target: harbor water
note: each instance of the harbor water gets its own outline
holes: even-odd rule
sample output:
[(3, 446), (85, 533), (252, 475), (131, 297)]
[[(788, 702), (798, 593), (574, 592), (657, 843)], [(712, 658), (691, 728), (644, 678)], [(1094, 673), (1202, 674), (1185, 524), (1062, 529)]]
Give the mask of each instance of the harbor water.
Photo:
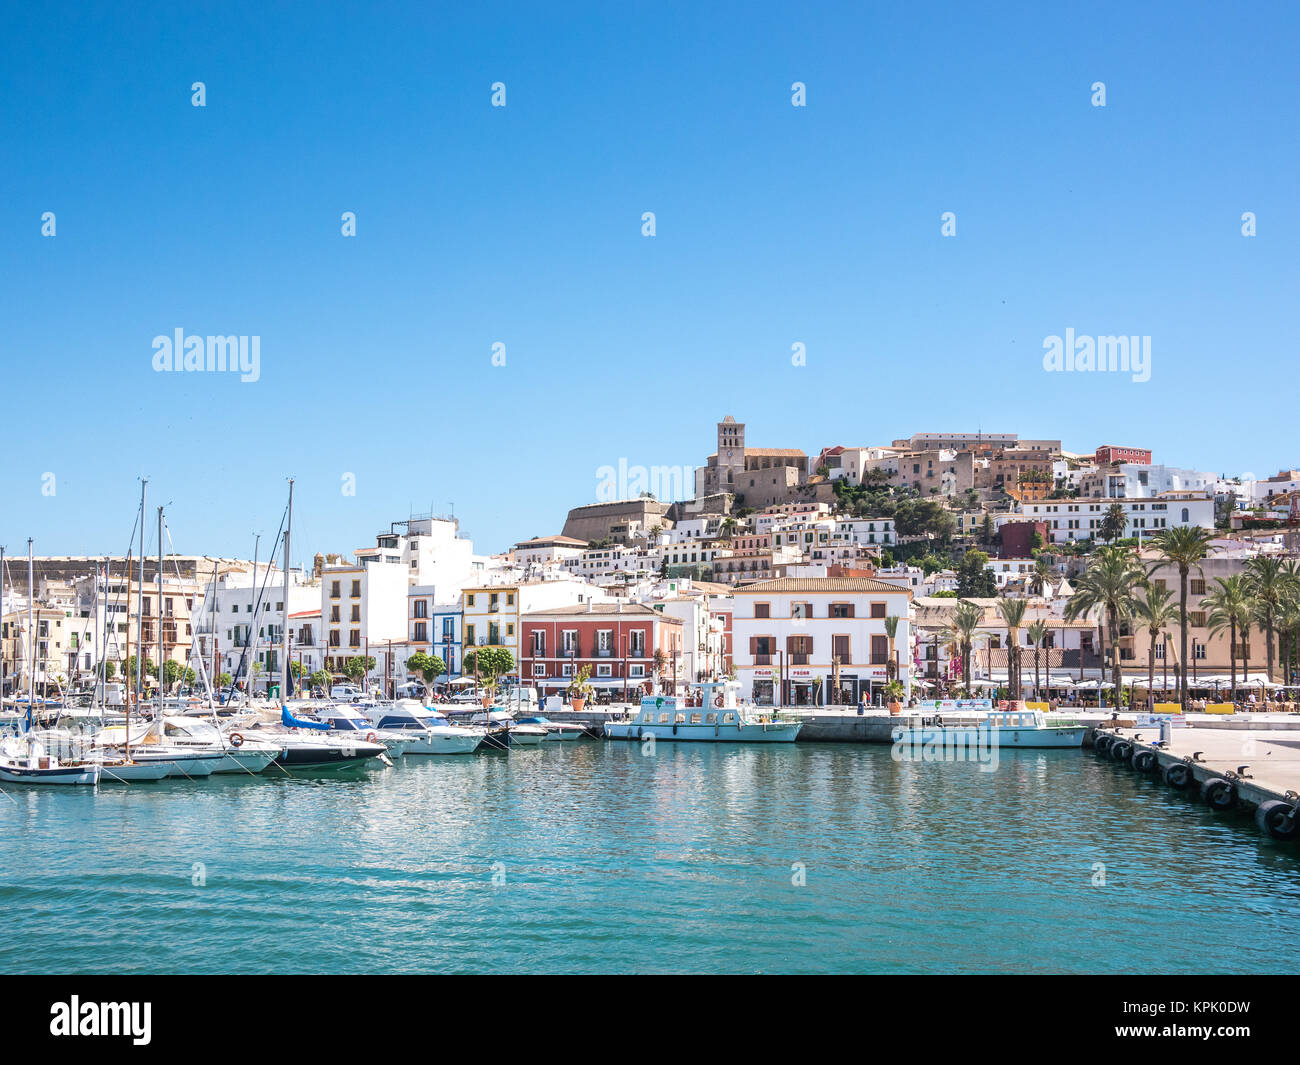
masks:
[(1261, 837), (1248, 819), (1220, 815), (1142, 776), (1075, 751), (1003, 751), (994, 773), (970, 763), (898, 763), (885, 745), (659, 745), (651, 756), (637, 743), (583, 741), (499, 754), (403, 759), (396, 766), (290, 780), (281, 774), (68, 789), (6, 787), (0, 802), (0, 903), (7, 917), (0, 964), (3, 972), (280, 973), (455, 972), (1055, 973), (1292, 972), (1300, 967), (1300, 849)]

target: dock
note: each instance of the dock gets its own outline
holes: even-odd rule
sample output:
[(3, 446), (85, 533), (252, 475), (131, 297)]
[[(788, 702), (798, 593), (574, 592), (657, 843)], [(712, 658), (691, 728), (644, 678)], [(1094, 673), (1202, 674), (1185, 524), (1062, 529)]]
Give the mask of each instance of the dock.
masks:
[(1216, 721), (1212, 727), (1180, 727), (1164, 726), (1127, 728), (1096, 728), (1090, 736), (1095, 753), (1130, 770), (1151, 775), (1168, 786), (1196, 797), (1218, 812), (1253, 813), (1258, 829), (1277, 840), (1300, 841), (1300, 734), (1290, 722), (1280, 722), (1288, 727), (1272, 727), (1276, 721)]

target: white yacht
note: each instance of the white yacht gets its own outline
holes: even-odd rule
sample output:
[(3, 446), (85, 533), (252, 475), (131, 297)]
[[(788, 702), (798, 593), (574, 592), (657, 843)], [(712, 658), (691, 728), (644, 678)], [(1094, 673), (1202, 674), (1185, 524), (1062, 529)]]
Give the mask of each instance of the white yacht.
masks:
[(972, 738), (999, 748), (1080, 748), (1087, 726), (1077, 724), (1053, 723), (1041, 710), (1031, 710), (1022, 707), (1005, 711), (994, 711), (969, 720), (945, 722), (940, 715), (919, 726), (899, 727), (892, 732), (894, 742), (910, 745), (940, 744), (948, 736)]
[(794, 743), (803, 722), (779, 720), (773, 712), (746, 713), (738, 704), (736, 695), (739, 685), (734, 682), (694, 684), (701, 694), (697, 699), (688, 701), (685, 697), (662, 695), (642, 697), (640, 710), (627, 722), (607, 722), (604, 727), (608, 738), (637, 740), (651, 734), (658, 740), (678, 742), (739, 742)]
[[(215, 773), (260, 773), (281, 753), (282, 746), (267, 742), (246, 742), (244, 737), (226, 736), (213, 724), (196, 717), (166, 715), (159, 720), (131, 725), (130, 758), (137, 763), (175, 763), (169, 776), (205, 776)], [(112, 726), (104, 728), (96, 737), (98, 751), (111, 757), (126, 753), (126, 726)]]
[(406, 749), (406, 754), (456, 754), (471, 753), (480, 746), (486, 734), (486, 730), (471, 726), (453, 725), (444, 714), (424, 706), (415, 700), (401, 700), (391, 704), (377, 704), (366, 708), (371, 724), (376, 728), (398, 733), (408, 738), (410, 742)]

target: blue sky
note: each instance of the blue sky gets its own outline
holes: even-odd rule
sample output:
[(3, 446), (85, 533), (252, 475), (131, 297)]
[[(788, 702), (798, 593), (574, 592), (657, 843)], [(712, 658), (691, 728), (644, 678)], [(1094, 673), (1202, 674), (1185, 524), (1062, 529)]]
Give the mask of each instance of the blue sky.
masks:
[[(1293, 422), (1298, 149), (1296, 5), (887, 5), (701, 4), (307, 5), (10, 5), (0, 17), (0, 335), (4, 367), (0, 539), (15, 554), (34, 535), (39, 554), (123, 551), (144, 473), (182, 552), (249, 553), (254, 532), (274, 536), (289, 475), (296, 477), (295, 556), (354, 549), (409, 512), (454, 510), (481, 551), (560, 529), (567, 508), (594, 499), (599, 465), (701, 465), (724, 413), (746, 421), (751, 445), (804, 448), (880, 443), (918, 431), (1012, 431), (1086, 451), (1103, 442), (1152, 446), (1158, 461), (1233, 474), (1300, 465)], [(1043, 338), (1065, 332), (1152, 336), (1152, 379), (1043, 372)], [(261, 336), (261, 378), (153, 372), (152, 338), (174, 331)], [(341, 212), (357, 212), (357, 237), (340, 236)], [(190, 106), (192, 82), (206, 83), (207, 107)], [(807, 107), (791, 107), (792, 82), (807, 84)], [(1090, 105), (1092, 82), (1106, 82), (1107, 107)], [(940, 236), (942, 212), (956, 212), (957, 236)], [(1241, 236), (1242, 212), (1257, 214), (1258, 236)], [(56, 212), (57, 236), (40, 235), (44, 211)], [(656, 213), (656, 236), (641, 236), (642, 212)], [(490, 106), (495, 81), (505, 82), (507, 107)], [(806, 345), (807, 366), (791, 366), (793, 343)], [(506, 366), (490, 364), (495, 342), (506, 344)]]

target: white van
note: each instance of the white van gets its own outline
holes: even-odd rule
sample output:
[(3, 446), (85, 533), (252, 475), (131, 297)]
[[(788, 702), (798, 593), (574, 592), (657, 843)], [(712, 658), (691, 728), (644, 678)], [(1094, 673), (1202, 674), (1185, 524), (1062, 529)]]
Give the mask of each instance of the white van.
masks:
[(363, 698), (364, 694), (362, 690), (354, 685), (353, 684), (336, 684), (331, 687), (330, 694), (331, 699), (337, 701), (351, 702)]

